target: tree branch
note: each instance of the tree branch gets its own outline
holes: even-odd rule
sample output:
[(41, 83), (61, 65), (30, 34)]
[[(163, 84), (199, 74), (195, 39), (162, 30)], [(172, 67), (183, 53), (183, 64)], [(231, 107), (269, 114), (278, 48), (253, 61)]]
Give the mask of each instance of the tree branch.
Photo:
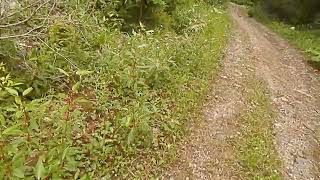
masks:
[(0, 21), (6, 18), (8, 18), (22, 11), (35, 5), (36, 4), (37, 4), (41, 1), (43, 0), (39, 0), (27, 6), (20, 9), (19, 10), (19, 11), (14, 12), (8, 15), (4, 16), (0, 18)]
[(45, 42), (39, 38), (37, 39), (39, 40), (43, 43), (50, 49), (63, 58), (68, 62), (75, 68), (78, 69), (76, 65), (70, 60), (63, 55), (61, 54), (51, 47)]
[(56, 0), (50, 9), (49, 13), (48, 14), (45, 19), (40, 26), (34, 28), (27, 32), (23, 34), (13, 35), (6, 36), (2, 36), (2, 38), (0, 35), (0, 40), (13, 38), (24, 37), (30, 37), (37, 36), (40, 34), (38, 33), (34, 35), (30, 35), (32, 32), (43, 27), (44, 27), (45, 23), (49, 18), (50, 15), (54, 8), (56, 4)]
[(28, 18), (22, 21), (21, 21), (11, 24), (0, 25), (0, 28), (6, 28), (19, 25), (20, 24), (22, 24), (28, 21), (36, 14), (39, 9), (43, 7), (43, 6), (49, 2), (51, 1), (49, 0), (39, 6), (38, 7)]
[(14, 38), (23, 37), (27, 37), (34, 36), (36, 35), (30, 35), (32, 32), (43, 27), (45, 25), (41, 25), (41, 26), (36, 27), (27, 32), (23, 34), (14, 35), (4, 36), (0, 36), (0, 40)]

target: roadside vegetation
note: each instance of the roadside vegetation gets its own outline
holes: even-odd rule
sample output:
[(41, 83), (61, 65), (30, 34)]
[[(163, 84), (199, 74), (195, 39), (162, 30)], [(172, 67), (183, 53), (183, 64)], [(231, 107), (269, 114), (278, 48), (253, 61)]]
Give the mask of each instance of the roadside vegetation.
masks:
[(306, 26), (291, 26), (283, 23), (270, 21), (265, 21), (265, 25), (266, 24), (270, 27), (276, 32), (280, 34), (284, 37), (286, 38), (293, 44), (304, 51), (310, 58), (310, 59), (309, 63), (313, 66), (318, 69), (320, 69), (320, 29), (314, 29), (310, 27)]
[(312, 0), (301, 1), (295, 0), (233, 0), (233, 2), (244, 5), (248, 5), (249, 9), (249, 16), (252, 16), (261, 22), (265, 24), (279, 34), (286, 38), (293, 44), (304, 51), (310, 58), (310, 64), (316, 68), (320, 69), (320, 1)]
[(249, 79), (247, 82), (248, 91), (246, 95), (246, 99), (250, 104), (250, 110), (239, 118), (238, 121), (240, 128), (239, 136), (234, 140), (234, 144), (236, 151), (236, 156), (239, 161), (240, 169), (240, 175), (242, 179), (281, 179), (281, 164), (274, 145), (273, 124), (275, 117), (265, 84), (263, 82), (256, 79)]
[(158, 170), (169, 162), (176, 143), (183, 132), (183, 127), (206, 91), (208, 82), (216, 72), (227, 37), (229, 22), (220, 1), (166, 0), (138, 1), (91, 1), (87, 0), (77, 1), (48, 0), (16, 1), (12, 0), (1, 3), (0, 26), (0, 178), (4, 177), (16, 179), (72, 179), (128, 178), (157, 176)]

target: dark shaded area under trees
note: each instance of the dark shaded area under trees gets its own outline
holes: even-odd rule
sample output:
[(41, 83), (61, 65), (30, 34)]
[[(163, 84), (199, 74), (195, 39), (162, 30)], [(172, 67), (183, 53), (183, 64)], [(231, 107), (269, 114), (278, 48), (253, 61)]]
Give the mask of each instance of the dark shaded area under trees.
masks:
[(320, 13), (320, 1), (318, 0), (263, 0), (265, 1), (260, 1), (262, 8), (264, 8), (267, 12), (273, 16), (278, 18), (283, 21), (294, 24), (304, 24), (315, 23), (316, 20), (319, 19)]
[(256, 11), (264, 11), (273, 18), (292, 24), (315, 24), (319, 22), (320, 16), (320, 0), (231, 0), (234, 2), (240, 4), (250, 5), (251, 6), (255, 6)]

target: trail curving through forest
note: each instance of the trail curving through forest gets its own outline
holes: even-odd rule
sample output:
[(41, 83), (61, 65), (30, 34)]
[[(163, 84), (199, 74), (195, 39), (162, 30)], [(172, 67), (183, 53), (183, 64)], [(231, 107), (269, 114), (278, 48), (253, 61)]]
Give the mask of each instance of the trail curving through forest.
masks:
[(237, 119), (243, 114), (250, 111), (253, 105), (245, 97), (245, 93), (251, 91), (247, 84), (253, 79), (259, 79), (265, 83), (265, 87), (270, 93), (266, 94), (272, 105), (272, 109), (276, 114), (273, 120), (274, 147), (281, 162), (280, 174), (286, 179), (320, 179), (320, 145), (317, 139), (316, 134), (320, 127), (320, 85), (319, 72), (309, 66), (301, 52), (291, 46), (283, 39), (255, 20), (248, 17), (245, 8), (231, 3), (228, 11), (233, 22), (233, 29), (232, 36), (223, 61), (220, 75), (212, 85), (212, 91), (209, 95), (208, 100), (203, 109), (203, 120), (191, 125), (191, 135), (181, 144), (180, 157), (165, 176), (175, 179), (243, 179), (239, 174), (239, 162), (236, 158), (235, 149), (229, 141), (238, 135), (240, 125)]

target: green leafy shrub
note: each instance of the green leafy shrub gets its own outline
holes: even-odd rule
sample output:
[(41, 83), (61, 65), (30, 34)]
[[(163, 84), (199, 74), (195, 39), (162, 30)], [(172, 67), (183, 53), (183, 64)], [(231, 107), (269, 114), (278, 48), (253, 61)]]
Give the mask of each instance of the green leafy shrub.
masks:
[[(144, 22), (139, 23), (139, 29), (134, 29), (130, 35), (120, 31), (126, 18), (122, 18), (119, 1), (95, 1), (99, 4), (88, 1), (72, 1), (67, 3), (62, 1), (45, 4), (51, 12), (49, 19), (45, 21), (46, 26), (39, 29), (28, 36), (8, 38), (13, 33), (23, 33), (39, 22), (35, 19), (30, 20), (29, 24), (1, 30), (2, 34), (6, 36), (6, 41), (1, 41), (7, 48), (1, 48), (1, 60), (7, 64), (1, 64), (0, 111), (0, 177), (28, 179), (72, 179), (130, 178), (155, 176), (161, 166), (168, 163), (175, 143), (183, 131), (183, 125), (191, 116), (193, 110), (206, 91), (208, 81), (215, 72), (225, 42), (228, 25), (228, 18), (222, 11), (218, 13), (213, 8), (202, 2), (183, 3), (176, 7), (167, 0), (165, 8), (177, 9), (173, 12), (158, 11), (152, 15), (168, 25), (180, 21), (183, 25), (175, 24), (182, 33), (178, 34), (169, 28), (165, 30), (147, 28)], [(17, 64), (9, 63), (12, 58), (21, 64), (21, 71), (14, 68)], [(40, 18), (43, 14), (48, 15), (47, 9), (34, 16)], [(164, 1), (150, 1), (154, 7)], [(141, 1), (127, 1), (135, 5)], [(31, 44), (21, 49), (21, 44)], [(182, 11), (191, 9), (186, 14)], [(12, 16), (12, 20), (18, 17)]]
[(320, 11), (320, 5), (319, 1), (315, 0), (307, 0), (303, 1), (295, 0), (276, 0), (278, 1), (272, 0), (268, 0), (264, 1), (260, 1), (264, 10), (271, 14), (271, 15), (275, 16), (281, 20), (294, 24), (303, 24), (310, 23), (314, 21), (316, 16)]
[(261, 13), (266, 13), (270, 17), (287, 23), (296, 25), (301, 24), (306, 24), (315, 23), (320, 12), (320, 2), (316, 0), (307, 0), (303, 1), (297, 0), (233, 0), (235, 3), (248, 5), (253, 6), (254, 11), (256, 11), (258, 15)]

